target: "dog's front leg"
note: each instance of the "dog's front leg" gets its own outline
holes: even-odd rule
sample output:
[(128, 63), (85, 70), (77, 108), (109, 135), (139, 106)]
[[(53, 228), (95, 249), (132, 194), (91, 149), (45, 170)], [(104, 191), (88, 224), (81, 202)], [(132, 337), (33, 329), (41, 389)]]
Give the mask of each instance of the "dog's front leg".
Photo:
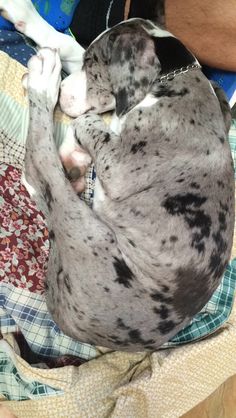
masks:
[(88, 113), (78, 117), (73, 123), (74, 127), (74, 134), (77, 140), (90, 155), (94, 162), (97, 176), (102, 184), (105, 192), (112, 200), (121, 200), (132, 194), (134, 190), (134, 185), (130, 173), (131, 167), (133, 163), (132, 159), (133, 155), (130, 151), (131, 146), (124, 136), (115, 134), (104, 121), (101, 116), (90, 113)]

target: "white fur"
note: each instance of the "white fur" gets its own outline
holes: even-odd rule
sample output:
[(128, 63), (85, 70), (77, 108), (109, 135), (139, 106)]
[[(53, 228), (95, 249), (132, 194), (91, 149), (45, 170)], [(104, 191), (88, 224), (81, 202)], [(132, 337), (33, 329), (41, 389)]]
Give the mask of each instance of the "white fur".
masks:
[(22, 173), (21, 180), (21, 182), (28, 192), (31, 197), (33, 197), (37, 195), (37, 194), (34, 188), (26, 181), (25, 175), (26, 174)]
[(231, 109), (233, 107), (236, 102), (236, 89), (235, 91), (229, 102)]
[(69, 124), (65, 137), (63, 138), (63, 142), (61, 145), (59, 149), (59, 153), (61, 158), (68, 156), (69, 154), (73, 152), (77, 144), (72, 127)]
[(93, 209), (98, 212), (99, 212), (100, 204), (103, 208), (102, 202), (103, 203), (105, 199), (105, 194), (102, 186), (100, 182), (98, 177), (96, 177), (94, 188), (94, 194), (93, 205)]
[(61, 83), (60, 104), (62, 110), (68, 115), (72, 117), (76, 117), (84, 113), (89, 110), (90, 106), (87, 101), (86, 97), (87, 83), (86, 75), (85, 71), (79, 71), (72, 74), (68, 77)]
[[(44, 93), (51, 101), (55, 106), (58, 100), (58, 92), (61, 80), (61, 62), (58, 54), (56, 50), (52, 50), (48, 48), (42, 48), (39, 52), (30, 59), (28, 63), (29, 74), (27, 78), (27, 84), (38, 93), (40, 94)], [(51, 67), (55, 67), (55, 71), (51, 72)], [(50, 78), (51, 82), (48, 86), (48, 80)]]
[(160, 99), (153, 97), (151, 94), (147, 94), (145, 98), (133, 108), (134, 109), (132, 110), (141, 108), (146, 107), (150, 107), (157, 103), (159, 100)]
[(115, 112), (114, 112), (112, 116), (111, 121), (109, 127), (110, 125), (111, 132), (112, 130), (115, 134), (120, 135), (121, 132), (123, 128), (123, 126), (126, 120), (126, 115), (125, 115), (120, 118), (117, 116)]
[(209, 81), (210, 88), (215, 96), (217, 97), (214, 89), (211, 83)]
[(41, 17), (30, 0), (0, 0), (0, 10), (3, 10), (2, 15), (12, 22), (15, 26), (17, 30), (23, 33), (34, 41), (40, 47), (48, 47), (58, 49), (60, 49), (60, 56), (63, 68), (69, 73), (81, 69), (84, 50), (76, 41), (73, 37), (58, 32)]
[(153, 29), (148, 29), (148, 31), (146, 27), (143, 28), (149, 33), (149, 34), (155, 37), (176, 37), (173, 34), (168, 31), (165, 30), (160, 28), (155, 25), (150, 20), (148, 21), (153, 27)]

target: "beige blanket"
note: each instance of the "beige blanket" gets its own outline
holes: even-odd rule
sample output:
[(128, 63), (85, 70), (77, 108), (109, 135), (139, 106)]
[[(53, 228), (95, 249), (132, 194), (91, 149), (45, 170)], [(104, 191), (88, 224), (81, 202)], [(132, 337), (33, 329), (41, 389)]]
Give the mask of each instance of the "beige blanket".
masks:
[(208, 396), (223, 382), (230, 376), (236, 373), (236, 310), (234, 310), (228, 323), (222, 328), (218, 334), (206, 340), (183, 347), (150, 355), (141, 354), (130, 354), (117, 352), (107, 353), (77, 368), (71, 366), (52, 370), (43, 370), (33, 368), (15, 354), (15, 362), (20, 371), (27, 377), (64, 390), (65, 394), (61, 396), (40, 399), (36, 401), (10, 402), (5, 403), (20, 418), (106, 418), (178, 418)]

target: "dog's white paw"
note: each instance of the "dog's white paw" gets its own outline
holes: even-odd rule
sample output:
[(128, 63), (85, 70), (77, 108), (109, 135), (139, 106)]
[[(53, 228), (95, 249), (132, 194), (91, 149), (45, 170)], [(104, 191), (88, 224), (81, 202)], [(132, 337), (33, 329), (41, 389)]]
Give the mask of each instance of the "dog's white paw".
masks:
[(34, 7), (31, 1), (32, 0), (0, 0), (0, 14), (15, 25), (16, 29), (25, 34), (25, 30), (27, 25), (31, 18), (31, 14), (35, 13)]
[(48, 100), (55, 106), (58, 99), (59, 90), (61, 81), (61, 63), (59, 55), (57, 51), (49, 48), (43, 48), (38, 51), (37, 55), (33, 56), (28, 63), (28, 71), (27, 83), (25, 79), (23, 83), (27, 84), (28, 91), (34, 94), (35, 92), (40, 95), (45, 95)]

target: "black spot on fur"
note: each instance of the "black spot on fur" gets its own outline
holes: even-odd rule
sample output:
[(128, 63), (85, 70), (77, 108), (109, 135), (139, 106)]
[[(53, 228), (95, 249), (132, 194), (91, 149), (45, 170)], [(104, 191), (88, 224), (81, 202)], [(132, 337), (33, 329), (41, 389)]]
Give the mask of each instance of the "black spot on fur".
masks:
[(140, 141), (139, 143), (135, 144), (132, 145), (131, 150), (132, 153), (135, 154), (140, 151), (142, 151), (145, 146), (146, 146), (147, 142), (145, 141)]
[(136, 248), (136, 245), (132, 240), (128, 239), (129, 244), (135, 248)]
[(142, 342), (141, 334), (139, 330), (137, 329), (136, 329), (129, 331), (129, 333), (128, 334), (130, 339), (134, 342), (140, 342), (140, 339)]
[(124, 330), (129, 330), (130, 328), (124, 324), (123, 320), (120, 318), (118, 318), (117, 321), (117, 327)]
[(118, 257), (113, 257), (115, 261), (113, 263), (114, 268), (116, 272), (117, 277), (115, 281), (116, 282), (123, 285), (124, 287), (128, 288), (132, 287), (132, 282), (135, 276), (125, 262), (123, 258), (121, 259), (116, 258)]
[(189, 211), (189, 208), (195, 209), (196, 208), (200, 208), (207, 200), (207, 198), (199, 195), (190, 193), (185, 193), (187, 194), (177, 194), (169, 197), (163, 201), (162, 205), (170, 215), (182, 215)]
[(222, 232), (226, 230), (226, 220), (222, 211), (219, 215), (219, 228), (217, 232), (212, 235), (215, 243), (215, 248), (212, 252), (210, 259), (209, 268), (210, 272), (214, 274), (216, 279), (220, 278), (223, 274), (226, 265), (225, 261), (223, 261), (225, 258), (225, 254), (228, 248), (228, 246), (227, 242), (223, 237)]
[(135, 69), (134, 65), (130, 63), (129, 65), (129, 69), (131, 73), (133, 73)]
[(51, 204), (53, 201), (53, 199), (50, 187), (48, 183), (45, 184), (45, 188), (44, 197), (46, 202), (49, 210), (51, 210)]
[(53, 230), (50, 230), (49, 233), (49, 239), (53, 241), (55, 238), (55, 234)]
[(57, 270), (57, 284), (59, 288), (61, 285), (61, 280), (62, 282), (64, 272), (62, 268), (59, 268), (58, 272)]
[(173, 242), (174, 243), (178, 241), (178, 237), (174, 235), (170, 236), (170, 242)]
[(172, 88), (166, 85), (159, 85), (158, 92), (157, 90), (154, 94), (154, 96), (158, 98), (161, 97), (170, 97), (168, 98), (177, 97), (182, 97), (188, 94), (189, 92), (188, 88), (182, 88), (182, 89), (178, 91), (171, 89)]
[(169, 321), (161, 321), (158, 327), (158, 329), (162, 335), (168, 334), (170, 332), (175, 328), (176, 324), (172, 321), (171, 320)]
[(64, 278), (65, 285), (69, 293), (72, 294), (70, 279), (68, 274), (66, 274), (65, 273)]
[(222, 136), (220, 136), (218, 137), (222, 145), (223, 143), (224, 145), (225, 140), (226, 139)]
[(105, 133), (105, 136), (102, 142), (103, 143), (108, 143), (111, 139), (111, 137), (109, 133), (107, 133), (109, 132)]
[(225, 185), (224, 185), (223, 181), (219, 180), (218, 179), (217, 184), (220, 188), (224, 189)]
[(128, 101), (127, 92), (125, 88), (123, 88), (119, 90), (118, 91), (115, 95), (116, 103), (116, 112), (117, 116), (120, 116), (125, 113), (126, 109), (128, 109)]
[(220, 227), (220, 231), (226, 231), (227, 227), (226, 221), (226, 217), (225, 213), (221, 211), (222, 212), (219, 212), (218, 218)]
[(191, 245), (195, 248), (200, 252), (202, 252), (204, 247), (201, 245), (203, 238), (209, 238), (212, 224), (211, 217), (202, 210), (201, 207), (207, 200), (207, 198), (196, 194), (188, 193), (182, 195), (178, 194), (173, 196), (168, 197), (163, 203), (163, 205), (166, 209), (168, 213), (174, 216), (183, 216), (184, 220), (188, 225), (190, 229), (198, 229), (192, 235), (192, 241)]
[(229, 208), (227, 204), (223, 204), (221, 200), (220, 203), (220, 205), (221, 209), (227, 213), (229, 210)]
[(174, 292), (173, 299), (173, 308), (176, 312), (179, 318), (193, 317), (196, 313), (200, 311), (204, 305), (208, 302), (213, 292), (212, 283), (212, 276), (210, 272), (199, 269), (196, 267), (190, 266), (185, 268), (181, 268), (176, 272), (175, 281), (177, 288)]
[(159, 315), (162, 320), (166, 320), (167, 319), (169, 315), (169, 311), (166, 305), (162, 304), (161, 305), (161, 306), (157, 308), (158, 307), (154, 307), (153, 311), (154, 311), (155, 314)]
[(204, 253), (205, 251), (205, 243), (203, 242), (194, 242), (193, 240), (192, 245), (193, 246), (194, 246), (198, 252), (200, 255), (200, 253)]
[(198, 183), (194, 182), (193, 181), (190, 185), (190, 187), (196, 189), (200, 189), (200, 185)]
[(139, 330), (137, 329), (133, 329), (128, 332), (129, 340), (130, 338), (131, 342), (135, 344), (135, 343), (138, 344), (145, 346), (145, 345), (154, 344), (155, 342), (155, 341), (151, 339), (152, 340), (147, 340), (147, 341), (143, 339)]
[(138, 210), (134, 208), (132, 208), (130, 212), (135, 216), (139, 217), (137, 216), (143, 216), (141, 212), (141, 211)]
[(173, 302), (173, 298), (172, 297), (164, 296), (166, 295), (162, 293), (154, 290), (153, 293), (150, 294), (150, 297), (156, 302), (165, 303), (169, 304)]

